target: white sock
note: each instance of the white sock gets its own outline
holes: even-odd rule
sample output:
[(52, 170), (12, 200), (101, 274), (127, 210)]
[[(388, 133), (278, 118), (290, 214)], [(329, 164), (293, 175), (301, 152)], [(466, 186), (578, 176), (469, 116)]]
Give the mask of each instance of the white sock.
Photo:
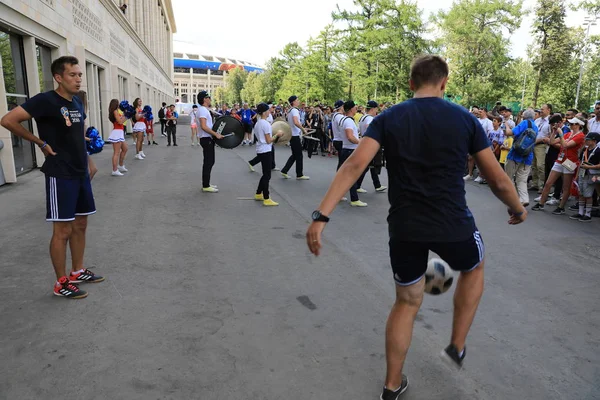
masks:
[(459, 357), (463, 358), (462, 357), (464, 354), (464, 350), (465, 352), (464, 348), (459, 354)]
[(85, 269), (81, 269), (77, 271), (73, 271), (72, 274), (82, 273), (84, 270)]
[(386, 386), (385, 385), (385, 389), (390, 390), (393, 392), (398, 392), (396, 391), (400, 390), (401, 386), (394, 390), (391, 389)]

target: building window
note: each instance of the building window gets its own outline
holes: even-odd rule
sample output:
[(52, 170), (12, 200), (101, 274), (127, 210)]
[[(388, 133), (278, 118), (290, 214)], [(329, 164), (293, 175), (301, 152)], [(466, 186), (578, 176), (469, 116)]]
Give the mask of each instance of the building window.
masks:
[(174, 94), (175, 96), (179, 96), (179, 88), (174, 88)]
[(193, 73), (196, 74), (207, 75), (208, 73), (208, 69), (200, 68), (193, 68)]
[(41, 92), (50, 91), (54, 89), (54, 83), (50, 68), (52, 62), (51, 53), (51, 49), (45, 46), (36, 43), (36, 51), (38, 68), (40, 87)]
[(183, 87), (187, 87), (189, 85), (186, 83), (181, 83), (182, 88)]
[(190, 72), (190, 68), (180, 67), (174, 67), (174, 72), (179, 73), (188, 73)]

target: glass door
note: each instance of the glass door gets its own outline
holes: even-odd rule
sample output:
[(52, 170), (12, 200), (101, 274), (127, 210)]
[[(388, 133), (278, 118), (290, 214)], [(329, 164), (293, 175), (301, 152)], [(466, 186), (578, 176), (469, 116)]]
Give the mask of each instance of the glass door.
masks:
[[(24, 103), (29, 97), (25, 66), (22, 38), (17, 35), (0, 30), (0, 56), (2, 60), (2, 72), (4, 77), (6, 98), (9, 111)], [(12, 141), (16, 173), (18, 175), (37, 167), (35, 153), (34, 145), (17, 136), (12, 135)], [(32, 121), (26, 121), (22, 125), (33, 133)]]

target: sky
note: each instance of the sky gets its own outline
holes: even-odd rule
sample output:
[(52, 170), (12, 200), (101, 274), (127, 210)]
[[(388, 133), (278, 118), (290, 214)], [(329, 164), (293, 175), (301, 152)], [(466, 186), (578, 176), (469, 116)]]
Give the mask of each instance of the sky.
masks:
[[(311, 36), (316, 36), (331, 20), (331, 12), (337, 9), (337, 4), (342, 9), (353, 9), (353, 0), (306, 0), (293, 2), (278, 0), (262, 0), (260, 7), (254, 6), (255, 2), (238, 0), (217, 1), (193, 0), (172, 0), (177, 28), (177, 32), (174, 36), (174, 50), (243, 60), (263, 66), (269, 58), (276, 56), (287, 43), (296, 42), (303, 46)], [(532, 41), (531, 28), (532, 16), (523, 19), (521, 27), (511, 35), (511, 56), (525, 58), (527, 47)], [(440, 9), (450, 9), (453, 0), (416, 0), (423, 13), (424, 20)], [(568, 11), (567, 26), (573, 26), (582, 20), (583, 12)], [(524, 0), (524, 10), (533, 8), (536, 0)], [(590, 34), (600, 34), (600, 21), (598, 26), (592, 27)]]

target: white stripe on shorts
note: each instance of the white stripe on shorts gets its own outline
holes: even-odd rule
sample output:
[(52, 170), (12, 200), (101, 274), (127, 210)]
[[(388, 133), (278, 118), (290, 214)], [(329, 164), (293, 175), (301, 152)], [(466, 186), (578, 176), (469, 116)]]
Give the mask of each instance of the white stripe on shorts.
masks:
[(54, 177), (50, 177), (50, 208), (51, 212), (50, 214), (52, 219), (58, 219), (59, 215), (58, 214), (58, 204), (57, 197), (56, 182), (56, 178)]

